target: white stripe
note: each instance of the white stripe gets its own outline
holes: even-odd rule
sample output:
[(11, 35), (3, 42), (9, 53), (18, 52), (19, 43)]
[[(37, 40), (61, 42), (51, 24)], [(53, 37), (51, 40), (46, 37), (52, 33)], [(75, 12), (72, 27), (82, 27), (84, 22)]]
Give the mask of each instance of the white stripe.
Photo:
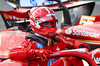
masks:
[(49, 13), (51, 12), (47, 9), (49, 8), (45, 8), (48, 12)]
[(66, 66), (66, 63), (64, 59), (62, 57), (61, 59), (63, 60), (64, 64), (64, 66)]

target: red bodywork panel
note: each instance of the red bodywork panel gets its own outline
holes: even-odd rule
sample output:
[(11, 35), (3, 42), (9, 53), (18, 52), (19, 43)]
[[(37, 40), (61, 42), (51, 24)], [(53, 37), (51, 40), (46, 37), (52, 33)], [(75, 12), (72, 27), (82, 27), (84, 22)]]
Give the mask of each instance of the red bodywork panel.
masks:
[(15, 47), (16, 47), (22, 43), (25, 39), (26, 36), (30, 34), (28, 32), (20, 31), (21, 30), (16, 31), (12, 29), (8, 30), (6, 30), (0, 31), (0, 57), (7, 57), (8, 54), (10, 50), (14, 48)]
[[(89, 25), (82, 25), (76, 26), (64, 27), (61, 32), (62, 35), (63, 33), (63, 35), (77, 39), (81, 41), (87, 42), (89, 44), (100, 45), (100, 18), (99, 20), (100, 16), (100, 15), (95, 15), (94, 18), (95, 16), (95, 21), (93, 21), (93, 24)], [(85, 22), (89, 20), (84, 20)], [(90, 19), (90, 21), (91, 21), (91, 20)]]
[(27, 10), (28, 12), (27, 8), (26, 10), (18, 10), (14, 9), (16, 10), (6, 11), (0, 11), (2, 14), (4, 18), (4, 20), (17, 21), (27, 19), (28, 20), (29, 19), (28, 16)]
[(90, 51), (89, 54), (92, 58), (97, 64), (100, 63), (100, 48), (97, 48), (97, 49)]
[[(0, 57), (2, 58), (6, 58), (9, 52), (12, 48), (16, 47), (22, 43), (24, 41), (26, 36), (30, 34), (28, 32), (20, 31), (16, 31), (12, 29), (10, 30), (8, 30), (0, 31)], [(20, 20), (29, 19), (27, 12), (27, 11), (31, 9), (23, 9), (25, 10), (19, 9), (20, 10), (15, 9), (17, 10), (7, 11), (0, 11), (3, 16), (5, 20), (16, 21), (18, 21), (20, 18)], [(93, 30), (92, 28), (98, 29), (96, 30), (98, 31), (97, 34), (100, 35), (98, 34), (99, 32), (99, 25), (97, 28), (97, 24), (95, 27), (95, 23), (92, 27), (91, 26), (86, 26), (84, 25), (83, 27), (81, 26), (82, 27), (78, 26), (74, 26), (70, 28), (70, 27), (66, 27), (62, 29), (62, 33), (63, 35), (75, 38), (84, 39), (91, 40), (95, 40), (99, 41), (100, 40), (99, 38), (95, 38), (99, 36), (96, 35), (97, 36), (93, 38), (94, 37), (87, 37), (78, 35), (74, 35), (70, 34), (70, 35), (65, 33), (66, 29), (68, 31), (69, 29), (69, 32), (71, 28), (71, 32), (73, 29), (78, 29), (79, 32), (80, 30), (84, 32), (84, 30), (80, 29), (85, 27), (86, 27), (86, 28), (86, 31), (90, 32), (94, 32), (90, 30), (92, 29)], [(72, 51), (74, 52), (68, 51), (64, 52), (57, 52), (52, 55), (51, 56), (51, 57), (55, 57), (59, 56), (68, 55), (78, 56), (83, 58), (89, 61), (93, 66), (97, 66), (93, 60), (92, 60), (88, 54), (83, 52), (83, 54), (81, 51), (81, 53), (77, 51)], [(29, 61), (17, 61), (9, 60), (10, 59), (0, 62), (0, 66), (19, 66), (17, 65), (23, 66), (27, 66), (28, 62)], [(72, 3), (71, 2), (63, 3), (68, 7), (73, 7), (73, 6), (87, 3), (89, 2), (79, 1), (76, 0), (76, 1)], [(51, 6), (46, 6), (53, 9), (58, 9), (58, 5), (49, 5)], [(99, 24), (99, 18), (95, 21), (98, 21)], [(87, 29), (88, 28), (89, 28), (91, 29)]]
[[(84, 50), (80, 49), (76, 49), (74, 50), (68, 50), (64, 51), (54, 52), (51, 56), (51, 58), (58, 57), (60, 57), (65, 56), (63, 57), (68, 56), (74, 56), (78, 57), (83, 58), (89, 62), (92, 66), (97, 66), (97, 65), (87, 53), (87, 51), (83, 49)], [(8, 59), (9, 60), (2, 61), (0, 64), (0, 66), (19, 66), (17, 65), (22, 66), (27, 66), (28, 65), (28, 61), (26, 60), (20, 61), (16, 61)], [(36, 63), (34, 63), (34, 62), (37, 58), (39, 60), (41, 59), (38, 57), (33, 58), (34, 61), (33, 61), (33, 66), (35, 64), (35, 66), (36, 66)]]

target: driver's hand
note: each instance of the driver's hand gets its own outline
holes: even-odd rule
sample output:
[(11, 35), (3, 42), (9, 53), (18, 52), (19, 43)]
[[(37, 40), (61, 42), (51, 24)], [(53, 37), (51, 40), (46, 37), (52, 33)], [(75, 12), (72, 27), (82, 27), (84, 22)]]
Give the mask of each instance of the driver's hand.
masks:
[(52, 58), (50, 56), (51, 53), (52, 55), (52, 51), (48, 50), (47, 50), (41, 49), (43, 50), (35, 50), (35, 55), (40, 57), (42, 61), (47, 60), (48, 58)]

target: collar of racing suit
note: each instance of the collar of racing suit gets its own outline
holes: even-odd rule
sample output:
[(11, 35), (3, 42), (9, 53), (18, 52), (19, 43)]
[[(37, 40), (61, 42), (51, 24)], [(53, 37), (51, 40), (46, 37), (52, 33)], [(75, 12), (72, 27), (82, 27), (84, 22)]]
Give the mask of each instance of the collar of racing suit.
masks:
[[(34, 34), (38, 36), (39, 36), (47, 40), (50, 39), (50, 42), (52, 38), (48, 38), (36, 33)], [(60, 38), (59, 40), (56, 36), (55, 38), (54, 36), (53, 41), (58, 42), (60, 42)]]
[(52, 38), (48, 38), (40, 35), (36, 33), (34, 34), (30, 34), (28, 37), (27, 35), (25, 39), (30, 39), (36, 41), (40, 43), (44, 46), (47, 46), (48, 44), (48, 39), (50, 39), (50, 41), (52, 45), (52, 47), (54, 47), (53, 42), (53, 41), (56, 42), (61, 42), (59, 41), (61, 40), (56, 37), (52, 39)]

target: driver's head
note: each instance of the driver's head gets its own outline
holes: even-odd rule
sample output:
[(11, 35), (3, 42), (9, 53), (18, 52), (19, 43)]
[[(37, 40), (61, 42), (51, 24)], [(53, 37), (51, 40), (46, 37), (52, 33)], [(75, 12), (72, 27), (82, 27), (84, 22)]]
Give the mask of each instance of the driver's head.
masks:
[(54, 12), (54, 11), (46, 7), (38, 7), (36, 8), (32, 8), (30, 11), (30, 16), (29, 14), (30, 20), (30, 25), (33, 31), (34, 32), (35, 32), (44, 36), (50, 37), (54, 36), (56, 31), (57, 31), (56, 22), (58, 22), (58, 21)]

